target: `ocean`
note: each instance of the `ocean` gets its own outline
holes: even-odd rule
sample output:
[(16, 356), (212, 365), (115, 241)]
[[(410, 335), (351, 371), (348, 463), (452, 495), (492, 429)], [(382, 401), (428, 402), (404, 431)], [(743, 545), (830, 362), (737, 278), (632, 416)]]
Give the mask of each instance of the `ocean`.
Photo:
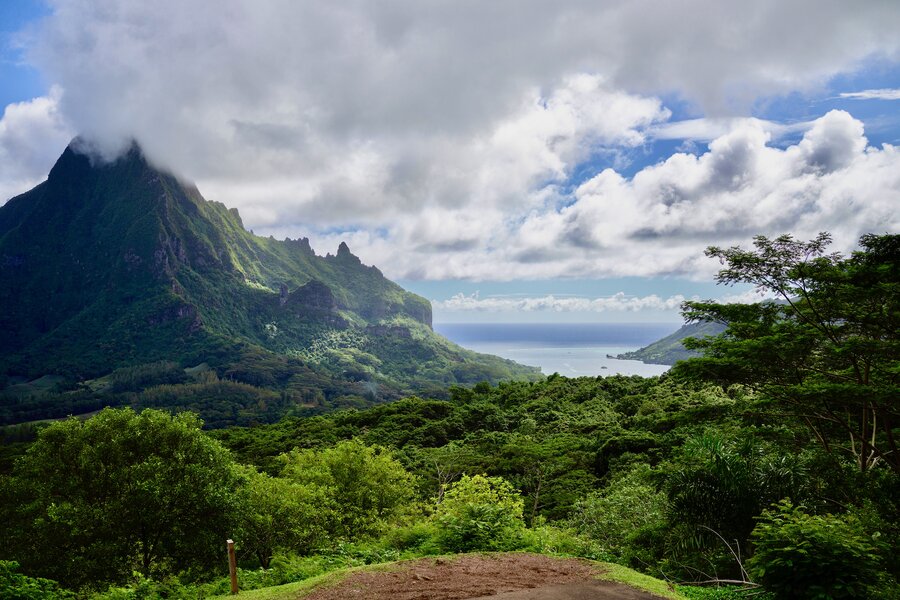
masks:
[(655, 376), (665, 372), (669, 366), (645, 364), (639, 361), (613, 359), (606, 356), (639, 349), (677, 330), (680, 325), (669, 323), (587, 323), (535, 324), (435, 323), (434, 330), (463, 347), (479, 352), (497, 355), (523, 364), (541, 367), (544, 374), (558, 373), (570, 377), (620, 374), (627, 375)]

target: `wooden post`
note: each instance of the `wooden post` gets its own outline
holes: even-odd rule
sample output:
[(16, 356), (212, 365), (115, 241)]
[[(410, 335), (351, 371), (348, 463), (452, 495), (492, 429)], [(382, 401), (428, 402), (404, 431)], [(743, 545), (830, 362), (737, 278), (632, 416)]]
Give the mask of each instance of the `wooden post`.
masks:
[(234, 545), (234, 541), (228, 538), (227, 542), (227, 546), (229, 565), (229, 569), (231, 584), (231, 594), (234, 595), (238, 594), (238, 585), (236, 567), (236, 562)]

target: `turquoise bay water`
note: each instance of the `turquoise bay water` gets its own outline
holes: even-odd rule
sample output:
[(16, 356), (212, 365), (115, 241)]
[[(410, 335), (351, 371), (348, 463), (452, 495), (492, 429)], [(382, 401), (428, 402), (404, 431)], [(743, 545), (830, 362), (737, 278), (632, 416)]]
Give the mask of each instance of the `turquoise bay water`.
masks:
[(550, 374), (555, 372), (569, 377), (619, 374), (649, 376), (659, 375), (668, 370), (669, 366), (645, 364), (639, 361), (621, 360), (606, 357), (634, 350), (647, 345), (679, 329), (677, 324), (642, 323), (532, 324), (439, 323), (434, 325), (435, 331), (462, 346), (472, 350), (504, 357), (523, 364), (541, 367), (543, 373)]

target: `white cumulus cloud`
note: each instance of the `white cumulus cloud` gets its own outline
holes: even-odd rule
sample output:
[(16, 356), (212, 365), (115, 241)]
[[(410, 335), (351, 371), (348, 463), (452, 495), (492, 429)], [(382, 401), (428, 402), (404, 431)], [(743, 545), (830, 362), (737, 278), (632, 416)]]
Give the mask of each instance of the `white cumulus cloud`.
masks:
[(448, 209), (401, 222), (383, 232), (333, 233), (314, 237), (314, 247), (330, 248), (346, 237), (352, 248), (398, 277), (437, 279), (539, 279), (559, 276), (588, 277), (676, 275), (697, 278), (710, 277), (720, 266), (702, 254), (707, 245), (748, 244), (756, 234), (775, 236), (787, 232), (809, 240), (822, 230), (833, 233), (836, 250), (850, 250), (861, 234), (900, 231), (900, 153), (890, 144), (878, 149), (867, 144), (861, 123), (844, 111), (833, 111), (812, 122), (801, 140), (785, 148), (772, 147), (766, 128), (750, 120), (737, 121), (733, 130), (713, 140), (701, 155), (677, 153), (628, 177), (610, 168), (585, 181), (570, 195), (561, 194), (554, 184), (533, 189), (516, 212), (495, 210), (489, 202), (473, 211)]
[(710, 143), (708, 151), (699, 156), (678, 153), (627, 178), (609, 168), (582, 184), (574, 193), (574, 202), (560, 209), (531, 213), (519, 227), (510, 230), (505, 256), (514, 264), (501, 272), (534, 273), (539, 276), (553, 270), (590, 276), (618, 275), (709, 274), (719, 266), (703, 257), (702, 248), (710, 244), (746, 243), (756, 234), (777, 235), (786, 231), (809, 239), (821, 230), (833, 232), (838, 250), (851, 248), (861, 233), (900, 230), (900, 156), (892, 145), (878, 149), (867, 146), (861, 123), (845, 112), (834, 111), (815, 121), (800, 142), (783, 149), (770, 146), (768, 133), (758, 125), (747, 121)]
[[(744, 118), (755, 101), (775, 94), (821, 90), (835, 74), (850, 72), (870, 58), (895, 62), (900, 56), (900, 12), (890, 2), (862, 2), (849, 9), (845, 0), (671, 1), (409, 0), (327, 2), (319, 0), (215, 1), (48, 0), (53, 13), (22, 38), (28, 61), (59, 86), (50, 96), (7, 108), (0, 129), (0, 191), (10, 194), (42, 177), (73, 131), (87, 135), (111, 156), (134, 136), (154, 161), (196, 181), (205, 196), (238, 208), (256, 233), (310, 237), (318, 251), (333, 250), (341, 240), (394, 278), (524, 279), (674, 274), (702, 277), (716, 268), (701, 255), (706, 244), (746, 243), (755, 234), (833, 232), (840, 248), (849, 248), (860, 233), (897, 230), (898, 156), (893, 146), (869, 147), (860, 122), (839, 111), (805, 123), (783, 124)], [(651, 140), (679, 137), (709, 144), (704, 152), (675, 154), (632, 174), (628, 160)], [(664, 97), (680, 98), (705, 118), (672, 124)], [(783, 149), (772, 141), (803, 132), (802, 140)], [(613, 167), (599, 172), (589, 170), (600, 161)]]
[(36, 98), (30, 101), (10, 104), (6, 107), (0, 120), (0, 194), (1, 202), (13, 196), (27, 191), (45, 178), (61, 151), (73, 136), (71, 128), (67, 126), (59, 110), (61, 90), (55, 86), (47, 96)]
[[(597, 313), (620, 312), (661, 311), (676, 312), (686, 300), (701, 300), (698, 296), (687, 297), (681, 294), (675, 294), (664, 298), (655, 294), (639, 296), (619, 292), (611, 295), (591, 298), (582, 296), (551, 294), (540, 296), (500, 296), (492, 295), (483, 297), (477, 292), (469, 294), (458, 293), (445, 300), (433, 300), (432, 305), (436, 311), (449, 312), (527, 313)], [(714, 300), (725, 303), (755, 303), (771, 297), (756, 290), (749, 290), (738, 294), (726, 294)]]

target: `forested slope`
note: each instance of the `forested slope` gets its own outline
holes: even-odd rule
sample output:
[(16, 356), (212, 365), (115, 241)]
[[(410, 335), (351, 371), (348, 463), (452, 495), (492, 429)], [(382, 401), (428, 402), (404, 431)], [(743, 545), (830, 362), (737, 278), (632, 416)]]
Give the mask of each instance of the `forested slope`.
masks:
[[(405, 290), (359, 260), (343, 242), (334, 255), (317, 256), (306, 240), (263, 238), (245, 230), (237, 211), (204, 199), (196, 187), (150, 165), (137, 145), (110, 164), (80, 152), (77, 139), (59, 158), (46, 181), (0, 207), (0, 424), (88, 412), (107, 405), (155, 406), (198, 409), (211, 423), (228, 424), (268, 421), (308, 408), (371, 404), (413, 393), (440, 394), (449, 384), (540, 377), (538, 369), (462, 349), (432, 331), (430, 301)], [(230, 406), (214, 413), (204, 405), (207, 397), (217, 397)], [(135, 399), (122, 392), (147, 393)], [(191, 387), (153, 389), (163, 385)]]

